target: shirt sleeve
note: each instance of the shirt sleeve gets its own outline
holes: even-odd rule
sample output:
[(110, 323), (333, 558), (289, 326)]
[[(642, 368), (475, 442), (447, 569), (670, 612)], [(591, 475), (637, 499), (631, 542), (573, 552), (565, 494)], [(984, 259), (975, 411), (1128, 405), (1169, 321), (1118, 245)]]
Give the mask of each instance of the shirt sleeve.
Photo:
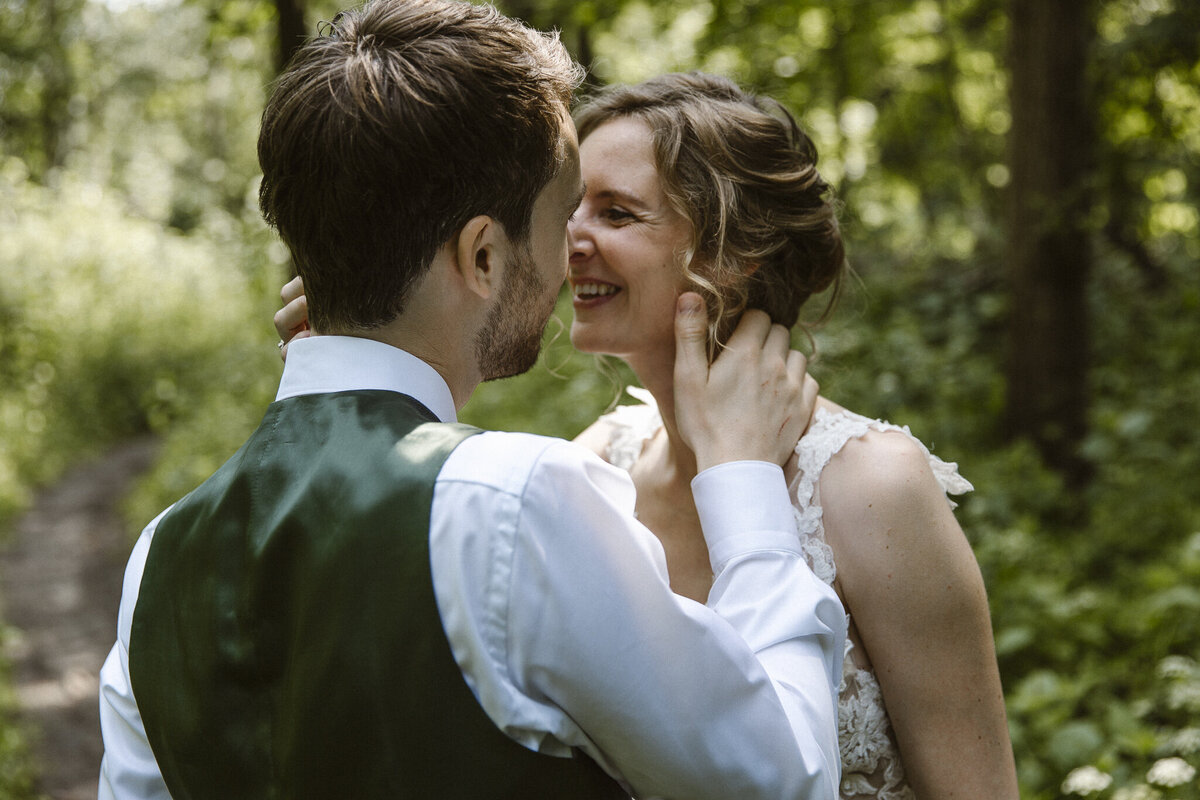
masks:
[(133, 613), (149, 547), (161, 514), (142, 533), (132, 552), (126, 568), (121, 603), (118, 614), (118, 631), (117, 640), (101, 669), (99, 696), (101, 729), (105, 751), (99, 775), (98, 800), (170, 800), (170, 796), (153, 755), (132, 690), (129, 671), (128, 650)]
[(642, 798), (836, 798), (840, 771), (836, 732), (836, 688), (840, 675), (847, 618), (835, 593), (812, 574), (803, 559), (781, 469), (750, 461), (720, 467), (699, 476), (693, 488), (714, 562), (715, 583), (706, 606), (670, 592), (664, 554), (656, 538), (633, 518), (633, 487), (626, 474), (575, 446), (517, 434), (482, 434), (461, 444), (443, 469), (435, 494), (430, 537), (436, 595), (455, 657), (485, 710), (501, 729), (529, 748), (557, 754), (579, 746)]

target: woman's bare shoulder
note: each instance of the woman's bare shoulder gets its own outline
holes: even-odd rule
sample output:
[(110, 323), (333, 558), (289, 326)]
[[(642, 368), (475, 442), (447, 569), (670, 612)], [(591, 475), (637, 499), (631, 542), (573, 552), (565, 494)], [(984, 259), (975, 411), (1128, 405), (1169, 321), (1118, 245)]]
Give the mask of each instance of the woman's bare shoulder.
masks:
[(819, 486), (826, 536), (838, 559), (839, 569), (850, 560), (882, 558), (890, 562), (896, 555), (892, 548), (898, 546), (909, 554), (950, 544), (937, 540), (944, 537), (959, 539), (963, 534), (954, 519), (946, 494), (931, 468), (928, 452), (918, 441), (902, 431), (870, 429), (862, 436), (852, 438), (832, 457), (820, 476)]
[(601, 458), (607, 461), (609, 447), (615, 427), (611, 420), (602, 417), (581, 432), (573, 441), (597, 454)]
[[(928, 461), (927, 451), (910, 435), (896, 429), (882, 430), (870, 428), (863, 435), (850, 438), (830, 459), (820, 478), (823, 496), (844, 488), (855, 488), (858, 492), (885, 493), (911, 488), (911, 482), (926, 477), (936, 486)], [(823, 397), (818, 399), (817, 408), (831, 414), (854, 413), (847, 409)]]
[(932, 472), (925, 449), (912, 437), (899, 430), (884, 430), (870, 429), (861, 436), (851, 438), (831, 459), (821, 477), (822, 489), (828, 489), (833, 486), (852, 485), (860, 492), (867, 491), (885, 494), (908, 491), (914, 488), (914, 483), (927, 482), (931, 487), (941, 491)]

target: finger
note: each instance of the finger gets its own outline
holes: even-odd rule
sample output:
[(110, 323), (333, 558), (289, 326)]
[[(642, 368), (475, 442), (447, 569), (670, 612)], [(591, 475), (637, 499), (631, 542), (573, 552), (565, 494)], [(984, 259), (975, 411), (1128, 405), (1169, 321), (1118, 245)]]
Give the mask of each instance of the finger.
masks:
[(308, 338), (312, 335), (310, 331), (306, 330), (303, 330), (295, 334), (290, 340), (284, 342), (279, 349), (280, 356), (282, 361), (286, 362), (288, 350), (291, 344), (300, 339)]
[(809, 409), (809, 415), (805, 422), (802, 434), (807, 432), (815, 415), (817, 401), (819, 394), (819, 383), (807, 373), (807, 358), (798, 351), (793, 350), (788, 354), (788, 373), (801, 382), (801, 400), (798, 407)]
[(708, 372), (707, 347), (707, 317), (704, 300), (699, 294), (692, 292), (685, 292), (677, 300), (675, 323), (676, 344), (675, 381), (677, 392), (696, 383), (702, 384), (706, 381)]
[(819, 383), (810, 375), (806, 374), (804, 380), (802, 394), (805, 407), (811, 407), (812, 410), (801, 434), (807, 433), (812, 424), (817, 408), (817, 401), (819, 397)]
[(787, 366), (789, 374), (793, 376), (798, 380), (807, 370), (807, 358), (802, 351), (794, 350), (789, 350), (787, 357)]
[(769, 329), (763, 348), (764, 355), (776, 356), (782, 360), (786, 360), (790, 351), (790, 331), (782, 325), (772, 324)]
[(308, 316), (307, 299), (306, 295), (299, 295), (276, 312), (273, 317), (274, 326), (281, 339), (285, 341), (289, 340), (299, 331), (307, 329)]
[(771, 324), (769, 316), (761, 310), (751, 309), (743, 313), (742, 317), (727, 343), (728, 347), (734, 349), (744, 348), (749, 349), (762, 347), (770, 331)]
[(280, 296), (283, 303), (287, 304), (304, 294), (303, 282), (301, 276), (296, 276), (282, 287), (280, 292)]
[(815, 405), (818, 398), (820, 389), (818, 381), (810, 375), (806, 373), (804, 379), (802, 394), (805, 404), (812, 403), (814, 407), (815, 414)]

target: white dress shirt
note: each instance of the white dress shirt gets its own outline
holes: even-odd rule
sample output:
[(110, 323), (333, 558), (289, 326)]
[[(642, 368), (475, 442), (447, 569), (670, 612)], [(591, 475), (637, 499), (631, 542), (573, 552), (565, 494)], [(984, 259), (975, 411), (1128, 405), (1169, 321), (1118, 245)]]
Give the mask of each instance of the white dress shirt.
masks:
[[(572, 443), (530, 434), (488, 432), (468, 438), (453, 451), (436, 480), (431, 513), (430, 552), (436, 600), (455, 659), (483, 708), (499, 729), (530, 749), (563, 756), (580, 747), (641, 798), (813, 798), (836, 798), (840, 771), (836, 731), (836, 696), (845, 636), (845, 615), (836, 594), (804, 564), (781, 468), (762, 462), (737, 462), (714, 467), (698, 475), (692, 486), (716, 578), (706, 606), (670, 592), (664, 553), (657, 539), (633, 518), (634, 490), (627, 474)], [(358, 389), (391, 390), (413, 396), (445, 422), (457, 417), (449, 389), (436, 370), (406, 352), (363, 338), (315, 337), (292, 342), (277, 398)], [(101, 713), (106, 755), (102, 764), (99, 798), (168, 798), (145, 735), (129, 678), (128, 652), (132, 615), (157, 519), (144, 530), (128, 562), (118, 623), (118, 639), (101, 671)]]

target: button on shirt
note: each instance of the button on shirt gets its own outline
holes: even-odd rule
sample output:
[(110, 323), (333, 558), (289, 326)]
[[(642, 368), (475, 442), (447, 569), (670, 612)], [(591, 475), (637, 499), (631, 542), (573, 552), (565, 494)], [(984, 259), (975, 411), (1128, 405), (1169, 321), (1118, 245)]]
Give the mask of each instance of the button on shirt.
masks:
[[(835, 696), (844, 645), (846, 616), (834, 592), (811, 573), (802, 556), (781, 468), (762, 462), (735, 462), (710, 468), (693, 480), (693, 491), (714, 569), (714, 585), (704, 606), (670, 592), (664, 552), (656, 538), (633, 518), (634, 490), (627, 474), (572, 443), (531, 434), (486, 432), (460, 443), (438, 474), (431, 513), (431, 565), (437, 603), (455, 659), (484, 710), (504, 733), (528, 748), (562, 756), (579, 747), (641, 798), (836, 798), (839, 775)], [(321, 336), (292, 342), (277, 398), (360, 389), (390, 390), (413, 396), (444, 422), (457, 418), (450, 390), (435, 369), (404, 351), (364, 338)], [(128, 563), (118, 621), (118, 639), (101, 671), (101, 718), (106, 751), (101, 771), (99, 798), (168, 798), (139, 716), (128, 670), (129, 636), (141, 576), (158, 519), (142, 532)]]

